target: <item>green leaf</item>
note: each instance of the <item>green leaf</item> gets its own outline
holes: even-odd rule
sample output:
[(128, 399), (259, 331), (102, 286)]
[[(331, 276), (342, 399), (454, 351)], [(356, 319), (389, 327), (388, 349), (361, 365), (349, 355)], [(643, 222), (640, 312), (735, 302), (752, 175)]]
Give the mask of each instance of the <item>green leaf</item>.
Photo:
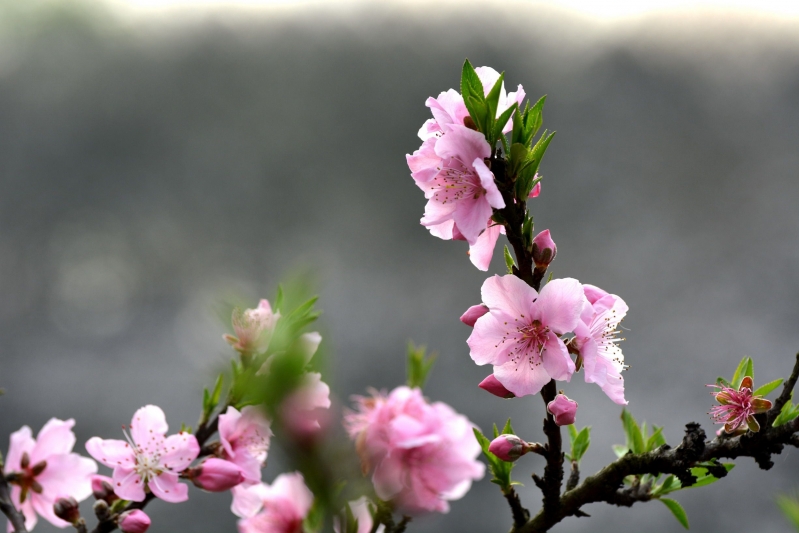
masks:
[(223, 384), (223, 376), (224, 375), (220, 374), (217, 379), (213, 392), (210, 399), (214, 409), (218, 405), (221, 395)]
[(276, 298), (274, 304), (274, 311), (276, 312), (281, 310), (284, 299), (284, 294), (283, 290), (282, 285), (278, 285)]
[(519, 143), (512, 143), (510, 150), (510, 154), (511, 169), (513, 174), (516, 174), (527, 159), (530, 149), (524, 145)]
[(546, 99), (546, 95), (543, 95), (532, 107), (529, 114), (527, 128), (531, 139), (533, 138), (543, 124), (543, 108)]
[(723, 386), (725, 387), (732, 388), (732, 384), (724, 378), (722, 377), (718, 377), (715, 383), (719, 386)]
[(659, 498), (658, 500), (662, 502), (672, 513), (678, 521), (685, 529), (689, 529), (689, 525), (687, 515), (685, 511), (680, 504), (676, 501), (671, 499), (665, 498)]
[(574, 441), (576, 437), (577, 437), (579, 433), (574, 424), (570, 424), (567, 426), (572, 446), (573, 446)]
[(546, 151), (550, 143), (556, 132), (553, 132), (547, 135), (546, 130), (542, 136), (533, 148), (528, 158), (530, 164), (524, 168), (525, 176), (529, 176), (529, 179), (532, 180), (535, 174), (538, 169)]
[(612, 445), (612, 448), (617, 458), (620, 458), (627, 454), (630, 450), (627, 446), (623, 445)]
[(513, 274), (513, 267), (516, 266), (513, 258), (510, 253), (509, 249), (506, 244), (504, 247), (504, 257), (508, 273), (509, 274)]
[[(691, 474), (697, 478), (697, 482), (685, 488), (695, 488), (705, 486), (711, 484), (720, 479), (720, 478), (714, 476), (704, 467), (698, 466), (691, 469)], [(727, 472), (731, 471), (736, 466), (732, 463), (725, 463), (724, 466)]]
[(766, 396), (770, 393), (780, 385), (781, 385), (784, 379), (780, 378), (765, 384), (759, 387), (754, 391), (753, 396)]
[(630, 413), (625, 409), (623, 409), (621, 417), (624, 429), (627, 439), (627, 447), (637, 454), (642, 453), (646, 451), (642, 434), (640, 429), (637, 423)]
[[(476, 428), (472, 428), (475, 436), (488, 462), (489, 469), (492, 473), (493, 477), (490, 481), (502, 487), (503, 492), (509, 490), (513, 483), (511, 479), (511, 473), (514, 463), (503, 461), (489, 451), (490, 441)], [(494, 432), (497, 433), (496, 425), (494, 425)]]
[[(504, 72), (502, 72), (494, 85), (485, 97), (485, 101), (487, 110), (486, 117), (486, 133), (492, 133), (494, 141), (499, 135), (493, 135), (494, 131), (495, 131), (494, 124), (498, 108), (498, 103), (501, 91), (504, 81)], [(505, 120), (505, 124), (510, 117), (509, 113)], [(502, 127), (499, 128), (501, 134)], [(491, 144), (490, 139), (489, 140), (489, 144)]]
[(799, 416), (799, 408), (792, 403), (792, 397), (793, 393), (792, 392), (789, 399), (782, 408), (779, 414), (774, 421), (773, 427), (777, 427), (793, 420)]
[(504, 426), (502, 432), (502, 434), (514, 434), (514, 432), (511, 424), (511, 420), (509, 417)]
[(533, 218), (530, 216), (528, 216), (523, 223), (522, 228), (522, 235), (524, 242), (525, 247), (529, 250), (531, 249), (532, 245), (534, 227), (533, 222)]
[(652, 496), (654, 497), (667, 494), (681, 488), (681, 484), (679, 480), (673, 475), (668, 475), (663, 482), (652, 490)]
[(579, 462), (587, 450), (590, 444), (590, 426), (587, 426), (580, 431), (572, 443), (572, 460)]
[(753, 370), (753, 364), (751, 358), (746, 355), (741, 361), (736, 369), (731, 382), (732, 383), (732, 387), (736, 389), (739, 388), (742, 381), (745, 376), (748, 376), (754, 379)]
[(647, 440), (646, 446), (646, 450), (649, 451), (653, 450), (667, 443), (662, 435), (662, 427), (653, 426), (654, 432)]
[(461, 88), (461, 93), (465, 102), (470, 96), (474, 96), (479, 101), (485, 101), (485, 95), (484, 88), (474, 68), (468, 59), (466, 59), (462, 67)]
[(790, 497), (786, 495), (778, 495), (777, 499), (777, 503), (783, 513), (797, 531), (799, 531), (799, 501), (794, 497)]
[(489, 140), (489, 143), (493, 148), (492, 139), (494, 143), (503, 135), (503, 130), (508, 121), (513, 113), (518, 109), (518, 103), (514, 103), (514, 104), (502, 113), (499, 117), (495, 119), (492, 129), (492, 136)]
[(413, 342), (409, 342), (407, 348), (407, 385), (412, 388), (423, 388), (434, 363), (437, 357), (435, 353), (426, 356), (426, 346), (415, 346)]

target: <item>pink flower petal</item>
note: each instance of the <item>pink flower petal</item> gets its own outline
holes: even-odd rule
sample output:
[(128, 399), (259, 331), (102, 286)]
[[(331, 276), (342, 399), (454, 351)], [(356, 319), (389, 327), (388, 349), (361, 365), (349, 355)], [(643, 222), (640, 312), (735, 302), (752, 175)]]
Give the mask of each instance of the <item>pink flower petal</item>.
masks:
[(139, 409), (135, 412), (131, 422), (131, 435), (134, 442), (138, 445), (146, 448), (149, 442), (151, 442), (154, 436), (163, 438), (168, 430), (168, 426), (166, 420), (164, 412), (160, 407), (153, 405), (148, 405)]
[(570, 278), (552, 280), (541, 291), (538, 303), (540, 310), (541, 321), (556, 333), (561, 334), (573, 331), (579, 322), (585, 299), (582, 286), (576, 279)]
[(131, 468), (135, 467), (135, 455), (129, 444), (125, 441), (113, 439), (102, 439), (98, 437), (93, 437), (86, 442), (85, 447), (87, 451), (93, 458), (106, 466), (113, 468), (120, 466), (127, 468)]
[(36, 442), (33, 438), (31, 428), (27, 426), (23, 426), (20, 430), (13, 432), (10, 436), (10, 442), (5, 465), (5, 472), (22, 471), (20, 465), (22, 456), (25, 452), (30, 456), (35, 446)]
[(52, 417), (43, 427), (37, 436), (36, 445), (30, 455), (31, 463), (34, 464), (42, 460), (46, 460), (48, 456), (58, 454), (66, 454), (71, 452), (75, 442), (75, 436), (71, 429), (75, 423), (74, 419), (63, 421)]
[(172, 503), (179, 503), (188, 500), (188, 485), (179, 482), (178, 474), (170, 472), (164, 472), (160, 475), (156, 476), (148, 481), (148, 486), (155, 496), (165, 501)]
[(477, 365), (490, 364), (498, 365), (506, 363), (508, 353), (515, 347), (516, 336), (509, 331), (508, 322), (513, 322), (513, 318), (499, 311), (485, 315), (476, 320), (474, 329), (466, 341), (470, 349), (470, 356)]
[(483, 271), (488, 270), (499, 235), (505, 233), (504, 226), (494, 223), (493, 221), (489, 221), (487, 229), (481, 233), (474, 244), (470, 246), (469, 252), (470, 260), (474, 266)]
[(473, 165), (480, 179), (481, 184), (486, 192), (486, 198), (491, 207), (498, 209), (502, 209), (506, 205), (502, 196), (496, 185), (494, 175), (484, 162), (483, 159), (478, 158), (473, 161)]
[(115, 494), (121, 498), (132, 501), (140, 502), (145, 499), (145, 495), (144, 484), (134, 468), (118, 467), (114, 469), (112, 477), (114, 482), (113, 485)]
[(78, 501), (86, 499), (91, 493), (91, 476), (97, 472), (97, 464), (92, 460), (73, 453), (50, 456), (47, 460), (47, 468), (35, 478), (43, 488), (45, 493), (51, 496), (53, 501), (59, 497), (71, 496)]
[(268, 493), (268, 486), (262, 483), (249, 486), (240, 485), (231, 489), (233, 500), (231, 506), (231, 511), (236, 515), (242, 518), (246, 518), (256, 515), (263, 507), (263, 502), (264, 498)]
[(199, 454), (200, 448), (195, 436), (185, 432), (180, 432), (165, 439), (163, 447), (166, 451), (160, 456), (160, 463), (171, 470), (177, 472), (181, 471), (188, 467), (191, 463)]
[(520, 279), (512, 275), (501, 276), (496, 275), (487, 279), (483, 284), (481, 289), (482, 301), (491, 311), (498, 310), (503, 312), (512, 317), (517, 318), (523, 315), (528, 317), (532, 315), (532, 304), (539, 296), (535, 290)]
[(570, 356), (564, 343), (554, 333), (550, 333), (546, 343), (543, 355), (543, 365), (549, 375), (553, 379), (561, 381), (569, 381), (575, 370), (575, 365)]
[(456, 158), (469, 165), (476, 159), (484, 159), (490, 157), (491, 153), (491, 149), (483, 134), (477, 131), (468, 128), (462, 125), (450, 125), (446, 134), (436, 142), (435, 149), (436, 154), (442, 158)]
[(499, 366), (494, 366), (494, 375), (506, 388), (517, 396), (523, 396), (532, 394), (536, 394), (550, 381), (551, 377), (543, 367), (543, 365), (517, 364), (514, 360)]

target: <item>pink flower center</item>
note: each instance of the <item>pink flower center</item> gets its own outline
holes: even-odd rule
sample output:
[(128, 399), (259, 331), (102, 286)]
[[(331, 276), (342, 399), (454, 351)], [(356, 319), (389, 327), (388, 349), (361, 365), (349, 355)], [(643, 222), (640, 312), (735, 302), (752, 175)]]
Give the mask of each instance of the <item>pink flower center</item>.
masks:
[(433, 197), (434, 200), (443, 204), (467, 198), (477, 199), (486, 193), (485, 189), (481, 186), (473, 171), (469, 170), (463, 163), (453, 158), (437, 175), (434, 179), (432, 189), (436, 191)]
[(531, 369), (541, 365), (543, 361), (543, 353), (550, 329), (546, 327), (538, 320), (534, 320), (530, 324), (518, 327), (517, 345), (511, 352), (511, 359), (515, 361), (518, 365), (526, 358)]
[(43, 492), (43, 487), (34, 479), (45, 470), (47, 465), (46, 461), (41, 461), (35, 465), (31, 465), (28, 453), (24, 452), (21, 459), (21, 472), (16, 472), (10, 477), (9, 481), (21, 487), (20, 499), (20, 503), (24, 503), (29, 492), (40, 494)]

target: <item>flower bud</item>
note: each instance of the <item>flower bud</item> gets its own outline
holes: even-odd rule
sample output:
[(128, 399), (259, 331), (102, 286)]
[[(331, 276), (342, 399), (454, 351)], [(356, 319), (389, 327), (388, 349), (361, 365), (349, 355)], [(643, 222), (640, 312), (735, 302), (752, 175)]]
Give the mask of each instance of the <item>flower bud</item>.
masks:
[(151, 520), (147, 514), (140, 510), (137, 509), (123, 513), (119, 518), (118, 525), (120, 530), (124, 533), (145, 533), (151, 524)]
[[(539, 196), (541, 189), (541, 182), (539, 181), (532, 189), (529, 194), (527, 198), (535, 198)], [(537, 173), (536, 175), (536, 179), (538, 177)]]
[(58, 498), (55, 502), (53, 507), (54, 513), (57, 517), (68, 522), (73, 525), (76, 524), (81, 517), (78, 502), (72, 497), (68, 497), (64, 498)]
[(478, 387), (498, 397), (507, 399), (515, 397), (515, 394), (505, 388), (493, 374), (491, 374), (479, 383)]
[(91, 486), (93, 495), (96, 500), (103, 500), (107, 503), (112, 503), (118, 499), (113, 489), (113, 480), (107, 476), (97, 475), (91, 475)]
[(474, 327), (476, 320), (490, 311), (487, 306), (481, 304), (472, 306), (460, 317), (461, 322), (462, 322), (468, 326)]
[(549, 402), (547, 406), (547, 411), (554, 416), (556, 425), (560, 426), (569, 425), (574, 423), (578, 406), (577, 402), (560, 393), (556, 397), (553, 401)]
[(230, 489), (238, 485), (244, 481), (244, 476), (242, 470), (234, 463), (218, 458), (209, 458), (200, 465), (190, 471), (190, 476), (195, 486), (210, 492), (222, 492)]
[(515, 435), (509, 434), (502, 434), (493, 440), (489, 446), (489, 451), (503, 461), (512, 462), (516, 460), (520, 457), (531, 451), (531, 445)]
[(532, 248), (532, 253), (533, 259), (537, 268), (545, 268), (555, 259), (557, 252), (557, 248), (555, 243), (550, 236), (550, 232), (548, 229), (541, 232), (533, 239)]

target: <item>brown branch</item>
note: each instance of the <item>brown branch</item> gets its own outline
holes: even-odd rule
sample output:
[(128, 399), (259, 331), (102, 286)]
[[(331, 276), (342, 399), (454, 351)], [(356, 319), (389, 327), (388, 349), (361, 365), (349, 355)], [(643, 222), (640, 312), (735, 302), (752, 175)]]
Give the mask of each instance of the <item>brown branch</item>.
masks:
[[(548, 412), (544, 422), (544, 432), (548, 440), (545, 446), (546, 462), (543, 480), (539, 486), (543, 493), (543, 512), (553, 516), (557, 515), (560, 505), (560, 495), (564, 472), (563, 466), (564, 458), (560, 428), (555, 422), (553, 415)], [(551, 380), (542, 390), (541, 394), (545, 405), (554, 400), (557, 394), (557, 388), (555, 380)]]
[(566, 484), (566, 491), (569, 491), (575, 488), (579, 483), (580, 476), (579, 465), (576, 461), (572, 461), (571, 468), (571, 472)]
[(511, 509), (514, 525), (516, 528), (521, 527), (529, 520), (530, 516), (529, 511), (525, 508), (522, 505), (518, 495), (514, 489), (511, 486), (508, 492), (503, 491), (503, 495), (506, 499)]
[(8, 482), (2, 472), (3, 464), (0, 458), (0, 510), (8, 519), (15, 533), (27, 533), (25, 526), (25, 516), (14, 506)]

